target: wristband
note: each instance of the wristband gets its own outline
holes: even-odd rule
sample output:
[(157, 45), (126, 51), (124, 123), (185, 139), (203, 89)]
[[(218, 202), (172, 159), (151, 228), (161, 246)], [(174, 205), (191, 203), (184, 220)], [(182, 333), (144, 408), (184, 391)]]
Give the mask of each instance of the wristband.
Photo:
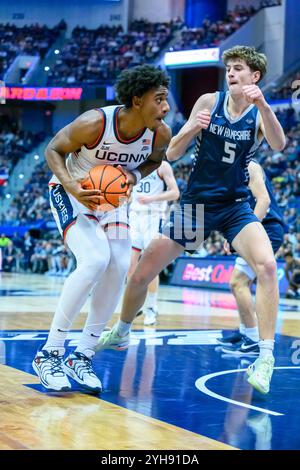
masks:
[(140, 171), (136, 169), (131, 172), (135, 175), (136, 179), (136, 183), (134, 184), (138, 184), (140, 181), (142, 177)]

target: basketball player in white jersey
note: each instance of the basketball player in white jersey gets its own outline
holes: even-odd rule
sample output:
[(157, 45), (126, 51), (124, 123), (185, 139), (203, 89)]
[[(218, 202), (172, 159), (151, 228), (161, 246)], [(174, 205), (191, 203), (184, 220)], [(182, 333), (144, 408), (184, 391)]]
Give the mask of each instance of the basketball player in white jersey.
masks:
[[(132, 253), (130, 269), (129, 268), (128, 277), (133, 273), (137, 265), (141, 253), (158, 234), (160, 226), (165, 219), (168, 206), (168, 201), (173, 201), (178, 199), (180, 194), (171, 166), (167, 161), (163, 161), (158, 169), (146, 177), (141, 180), (139, 184), (134, 187), (132, 193), (132, 200), (130, 204), (130, 229), (132, 241)], [(144, 324), (149, 325), (155, 324), (157, 313), (157, 296), (159, 284), (159, 276), (156, 276), (154, 280), (149, 284), (148, 288), (147, 305), (145, 309)]]
[[(118, 98), (123, 105), (106, 107), (86, 112), (58, 132), (48, 145), (46, 151), (46, 159), (54, 175), (50, 182), (50, 203), (59, 231), (76, 258), (77, 266), (65, 282), (46, 343), (37, 353), (32, 364), (44, 387), (59, 391), (71, 389), (68, 375), (86, 389), (97, 393), (101, 391), (102, 386), (92, 367), (93, 350), (103, 329), (117, 305), (130, 263), (131, 241), (128, 231), (127, 204), (108, 212), (100, 212), (97, 205), (101, 192), (97, 190), (83, 190), (80, 183), (90, 169), (100, 164), (120, 166), (126, 175), (129, 188), (127, 194), (128, 199), (133, 186), (160, 166), (171, 137), (170, 128), (162, 121), (169, 110), (167, 99), (169, 80), (164, 72), (152, 66), (143, 65), (122, 72), (116, 86)], [(65, 340), (75, 318), (90, 295), (90, 309), (77, 348), (65, 359)]]

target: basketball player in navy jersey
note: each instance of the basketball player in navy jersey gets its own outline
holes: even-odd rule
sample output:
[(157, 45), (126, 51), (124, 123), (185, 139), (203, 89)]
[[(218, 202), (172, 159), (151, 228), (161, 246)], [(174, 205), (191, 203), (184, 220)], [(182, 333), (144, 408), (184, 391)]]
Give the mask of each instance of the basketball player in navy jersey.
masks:
[[(228, 354), (239, 355), (259, 355), (259, 348), (258, 344), (259, 338), (255, 308), (251, 293), (251, 286), (256, 278), (256, 274), (246, 261), (242, 257), (237, 257), (230, 282), (232, 292), (236, 300), (240, 319), (240, 323), (239, 330), (235, 332), (231, 335), (217, 340), (222, 346), (222, 351)], [(275, 199), (272, 189), (271, 184), (259, 163), (255, 160), (251, 160), (248, 167), (250, 196), (249, 203), (255, 214), (261, 221), (271, 242), (272, 248), (275, 255), (283, 242), (284, 234), (284, 225), (282, 213)], [(227, 245), (227, 252), (230, 253), (230, 249)]]
[[(122, 106), (110, 106), (86, 112), (62, 129), (50, 142), (46, 150), (46, 159), (54, 175), (50, 182), (50, 204), (60, 232), (77, 259), (77, 267), (65, 282), (46, 343), (36, 355), (32, 364), (43, 385), (48, 389), (57, 390), (67, 390), (71, 388), (67, 375), (87, 389), (96, 392), (101, 391), (101, 383), (92, 368), (93, 350), (105, 325), (110, 318), (119, 300), (130, 262), (131, 248), (131, 240), (128, 233), (127, 204), (108, 212), (97, 211), (100, 190), (82, 190), (80, 182), (91, 168), (101, 164), (121, 166), (129, 184), (128, 197), (134, 185), (160, 166), (171, 138), (170, 128), (162, 121), (169, 110), (167, 99), (169, 79), (163, 71), (152, 66), (144, 65), (122, 72), (115, 88)], [(65, 341), (74, 319), (85, 303), (90, 293), (90, 307), (87, 319), (77, 349), (65, 359)]]
[[(246, 200), (248, 193), (247, 181), (249, 177), (247, 167), (264, 136), (273, 150), (282, 150), (285, 145), (285, 136), (281, 126), (257, 85), (266, 72), (267, 58), (253, 48), (244, 46), (237, 46), (223, 53), (223, 61), (226, 67), (226, 79), (229, 91), (204, 94), (196, 102), (188, 120), (177, 135), (173, 137), (167, 151), (167, 157), (170, 162), (180, 158), (185, 152), (192, 139), (196, 138), (195, 160), (187, 187), (181, 198), (181, 208), (171, 214), (170, 220), (162, 227), (162, 237), (152, 242), (144, 253), (126, 288), (120, 320), (114, 328), (115, 337), (110, 341), (116, 345), (121, 337), (123, 345), (128, 342), (131, 323), (144, 301), (149, 282), (166, 266), (186, 249), (193, 249), (209, 236), (212, 230), (220, 231), (241, 257), (246, 260), (257, 275), (256, 312), (258, 316), (260, 339), (260, 354), (255, 363), (248, 368), (248, 381), (258, 390), (263, 393), (268, 393), (274, 365), (273, 349), (275, 328), (279, 298), (276, 268), (276, 263), (269, 238), (259, 220), (254, 214)], [(195, 235), (193, 244), (191, 235)]]

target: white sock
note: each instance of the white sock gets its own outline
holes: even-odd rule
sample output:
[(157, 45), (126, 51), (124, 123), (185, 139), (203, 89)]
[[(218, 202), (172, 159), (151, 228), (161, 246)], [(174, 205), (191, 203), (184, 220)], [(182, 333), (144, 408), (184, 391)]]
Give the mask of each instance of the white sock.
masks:
[(129, 323), (125, 322), (120, 319), (119, 318), (117, 325), (116, 330), (119, 336), (122, 337), (126, 336), (126, 334), (130, 331), (132, 323)]
[(146, 303), (147, 308), (152, 308), (153, 310), (157, 310), (157, 298), (158, 294), (157, 292), (153, 293), (149, 292), (148, 291)]
[(246, 334), (245, 333), (245, 328), (246, 328), (244, 324), (241, 323), (239, 327), (239, 330), (242, 335)]
[(64, 345), (68, 332), (68, 330), (63, 330), (55, 326), (54, 328), (52, 325), (47, 341), (42, 349), (50, 350), (57, 347), (64, 347)]
[(259, 336), (258, 327), (247, 328), (246, 326), (245, 331), (245, 333), (243, 333), (253, 341), (258, 342), (259, 340)]
[(269, 340), (260, 340), (259, 343), (260, 352), (259, 357), (263, 358), (266, 357), (270, 356), (273, 357), (273, 355), (274, 345), (275, 341), (271, 339), (267, 339)]
[[(79, 344), (78, 345), (75, 350), (75, 352), (78, 352), (90, 358), (94, 356), (95, 352), (93, 348), (97, 345), (100, 335), (101, 331), (97, 328), (96, 332), (94, 334), (89, 328), (85, 328), (85, 329), (82, 333)], [(102, 329), (103, 329), (105, 325), (103, 325)]]

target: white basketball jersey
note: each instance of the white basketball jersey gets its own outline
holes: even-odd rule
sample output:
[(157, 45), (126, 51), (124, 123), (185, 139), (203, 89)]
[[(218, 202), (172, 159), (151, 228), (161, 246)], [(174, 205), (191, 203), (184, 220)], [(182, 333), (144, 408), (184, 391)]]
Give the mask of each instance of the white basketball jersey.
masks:
[(163, 201), (155, 202), (148, 204), (141, 204), (137, 201), (139, 196), (151, 196), (160, 194), (166, 190), (166, 186), (163, 180), (159, 175), (158, 170), (154, 171), (146, 177), (143, 178), (137, 185), (133, 187), (132, 196), (132, 201), (130, 205), (130, 210), (139, 211), (148, 211), (153, 210), (158, 211), (162, 213), (166, 212), (168, 205), (167, 201)]
[[(145, 127), (140, 133), (129, 140), (122, 139), (118, 130), (118, 113), (123, 106), (106, 106), (97, 110), (103, 115), (104, 123), (104, 127), (96, 142), (90, 146), (84, 145), (79, 149), (68, 156), (66, 162), (66, 166), (70, 175), (75, 179), (84, 178), (90, 169), (98, 165), (120, 165), (129, 171), (133, 170), (146, 160), (153, 150), (155, 135), (156, 133)], [(57, 178), (54, 176), (51, 181), (56, 182)]]

